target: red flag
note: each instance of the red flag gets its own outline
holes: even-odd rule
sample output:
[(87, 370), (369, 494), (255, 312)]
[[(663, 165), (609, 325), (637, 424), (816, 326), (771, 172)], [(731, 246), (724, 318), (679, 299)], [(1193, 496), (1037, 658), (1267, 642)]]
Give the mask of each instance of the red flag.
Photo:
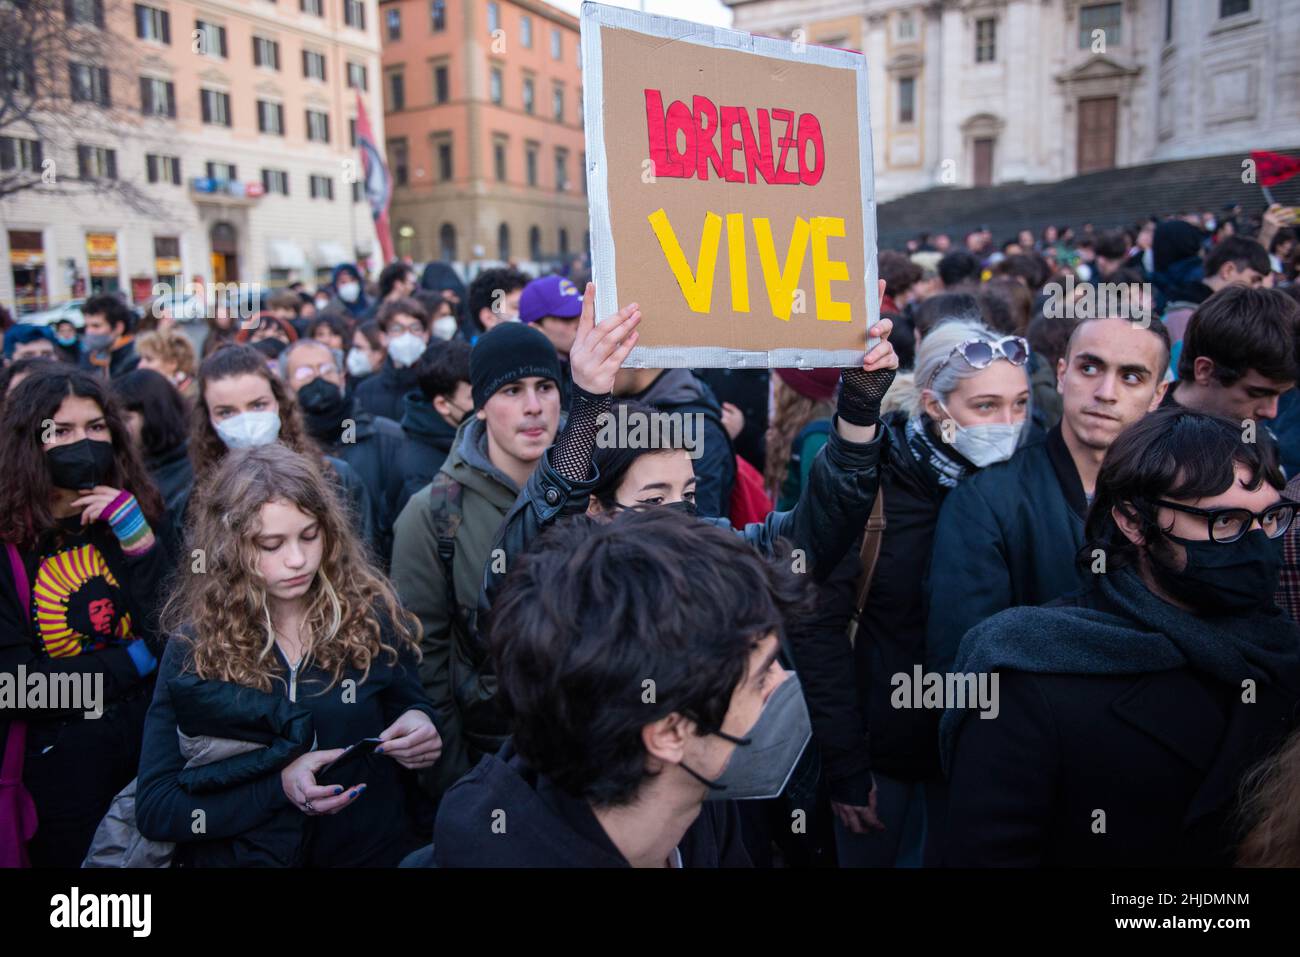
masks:
[(1300, 158), (1295, 158), (1272, 152), (1258, 151), (1251, 151), (1251, 157), (1256, 165), (1258, 183), (1262, 186), (1271, 186), (1281, 183), (1300, 172)]
[(385, 264), (392, 262), (395, 258), (388, 217), (388, 209), (391, 198), (392, 184), (386, 165), (375, 141), (361, 95), (358, 90), (357, 145), (362, 154), (364, 191), (370, 206)]

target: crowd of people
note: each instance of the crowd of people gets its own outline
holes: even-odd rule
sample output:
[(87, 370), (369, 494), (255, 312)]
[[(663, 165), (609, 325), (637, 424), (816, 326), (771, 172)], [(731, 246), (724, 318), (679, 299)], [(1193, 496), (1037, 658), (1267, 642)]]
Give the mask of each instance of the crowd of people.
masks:
[[(880, 341), (852, 370), (623, 369), (644, 317), (634, 302), (598, 322), (584, 278), (486, 268), (467, 285), (448, 264), (389, 264), (374, 280), (345, 263), (324, 283), (212, 309), (199, 348), (161, 300), (138, 311), (111, 293), (86, 301), (83, 325), (8, 325), (0, 374), (0, 542), (0, 678), (6, 778), (23, 784), (0, 800), (0, 861), (45, 866), (893, 866), (1300, 865), (1300, 526), (1292, 521), (1300, 500), (1300, 249), (1285, 210), (1272, 206), (1253, 222), (1239, 209), (1156, 218), (1119, 229), (1047, 227), (995, 245), (988, 231), (923, 235), (879, 255)], [(94, 689), (95, 701), (21, 703), (33, 684)], [(650, 443), (611, 424), (674, 422)]]

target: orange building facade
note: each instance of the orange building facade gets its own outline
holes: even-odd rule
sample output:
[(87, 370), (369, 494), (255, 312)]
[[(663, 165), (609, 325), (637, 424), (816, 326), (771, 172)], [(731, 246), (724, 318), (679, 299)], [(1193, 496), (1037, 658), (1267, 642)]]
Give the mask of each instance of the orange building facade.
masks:
[(551, 263), (581, 255), (589, 249), (578, 19), (538, 0), (381, 0), (379, 11), (387, 155), (394, 183), (390, 220), (398, 255), (418, 261)]

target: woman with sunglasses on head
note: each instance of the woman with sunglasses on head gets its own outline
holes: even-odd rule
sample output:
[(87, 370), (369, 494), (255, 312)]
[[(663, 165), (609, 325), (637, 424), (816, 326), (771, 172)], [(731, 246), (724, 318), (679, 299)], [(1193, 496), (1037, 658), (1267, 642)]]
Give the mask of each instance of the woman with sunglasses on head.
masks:
[(1008, 459), (1021, 444), (1030, 407), (1027, 342), (1019, 337), (1002, 335), (970, 320), (951, 320), (937, 325), (921, 342), (916, 354), (914, 406), (884, 416), (890, 447), (880, 476), (885, 526), (852, 651), (843, 638), (855, 611), (864, 564), (859, 549), (852, 549), (822, 589), (815, 629), (823, 653), (806, 666), (815, 731), (827, 770), (841, 866), (920, 865), (922, 845), (933, 846), (945, 796), (936, 747), (938, 711), (891, 707), (894, 674), (910, 674), (925, 661), (926, 582), (936, 521), (947, 493), (980, 468)]
[(997, 677), (991, 709), (949, 708), (941, 722), (940, 745), (951, 793), (944, 863), (957, 866), (1085, 867), (1227, 866), (1242, 835), (1234, 813), (1247, 770), (1269, 754), (1296, 725), (1300, 691), (1300, 628), (1274, 604), (1286, 531), (1294, 519), (1295, 505), (1282, 496), (1283, 481), (1272, 443), (1244, 442), (1240, 423), (1173, 407), (1155, 412), (1123, 430), (1104, 455), (1078, 561), (1089, 585), (1044, 606), (1008, 608), (972, 628), (962, 641), (953, 671)]

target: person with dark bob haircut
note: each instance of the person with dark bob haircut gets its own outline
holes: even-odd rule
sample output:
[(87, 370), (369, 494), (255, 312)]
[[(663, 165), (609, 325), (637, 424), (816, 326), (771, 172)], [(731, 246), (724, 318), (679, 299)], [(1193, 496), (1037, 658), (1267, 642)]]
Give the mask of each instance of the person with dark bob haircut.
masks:
[(181, 526), (181, 511), (193, 486), (194, 475), (188, 452), (188, 415), (185, 402), (175, 387), (160, 373), (150, 369), (138, 369), (112, 381), (112, 391), (122, 407), (127, 425), (153, 481), (162, 495), (173, 529)]
[(78, 867), (113, 797), (136, 775), (143, 724), (162, 647), (156, 618), (172, 565), (168, 557), (169, 530), (163, 504), (138, 455), (121, 412), (103, 377), (53, 361), (33, 370), (8, 397), (0, 421), (0, 458), (6, 474), (0, 485), (0, 538), (8, 557), (0, 560), (0, 681), (27, 690), (38, 676), (47, 686), (82, 692), (33, 710), (0, 712), (1, 735), (26, 755), (20, 779), (34, 801), (39, 826), (24, 850), (34, 867)]
[(1215, 293), (1198, 308), (1188, 324), (1178, 359), (1178, 381), (1171, 387), (1165, 401), (1208, 414), (1219, 415), (1237, 422), (1239, 430), (1245, 420), (1272, 419), (1278, 415), (1278, 398), (1294, 386), (1299, 375), (1296, 337), (1300, 336), (1300, 305), (1279, 290), (1231, 285)]
[(1300, 695), (1300, 628), (1273, 601), (1283, 560), (1283, 539), (1297, 507), (1281, 495), (1283, 481), (1270, 444), (1244, 441), (1239, 423), (1175, 407), (1159, 410), (1125, 429), (1111, 445), (1102, 463), (1078, 561), (1090, 584), (1045, 606), (1008, 609), (973, 628), (963, 639), (953, 673), (994, 679), (992, 707), (975, 716), (969, 707), (950, 706), (941, 723), (941, 749), (951, 787), (946, 863), (958, 866), (1226, 866), (1235, 858), (1234, 808), (1242, 778), (1294, 728)]
[[(580, 516), (551, 529), (514, 567), (500, 594), (489, 639), (503, 704), (513, 719), (515, 737), (447, 792), (436, 820), (433, 850), (438, 867), (748, 867), (733, 800), (779, 792), (811, 737), (808, 715), (797, 679), (777, 663), (785, 619), (808, 602), (805, 583), (787, 564), (763, 559), (741, 537), (663, 508), (623, 513), (607, 523)], [(502, 815), (508, 824), (499, 834), (485, 824)]]

